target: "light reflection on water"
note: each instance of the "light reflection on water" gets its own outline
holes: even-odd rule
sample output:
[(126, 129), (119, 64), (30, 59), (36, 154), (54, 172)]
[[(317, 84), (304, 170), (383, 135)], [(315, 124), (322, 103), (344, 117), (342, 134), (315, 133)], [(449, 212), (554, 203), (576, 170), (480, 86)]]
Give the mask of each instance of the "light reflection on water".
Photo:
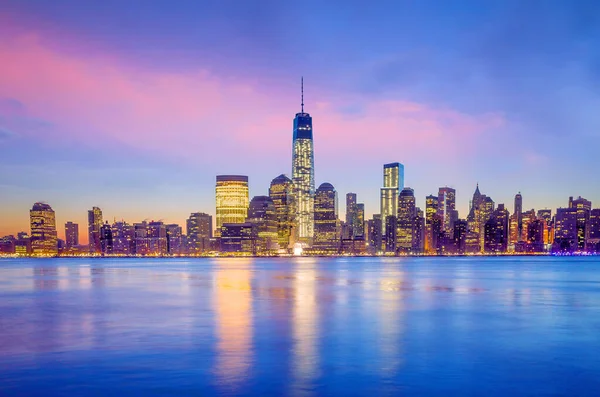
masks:
[(74, 395), (138, 394), (267, 395), (366, 395), (428, 394), (527, 395), (595, 395), (600, 386), (600, 269), (598, 258), (535, 258), (425, 258), (149, 259), (22, 259), (0, 260), (0, 395)]

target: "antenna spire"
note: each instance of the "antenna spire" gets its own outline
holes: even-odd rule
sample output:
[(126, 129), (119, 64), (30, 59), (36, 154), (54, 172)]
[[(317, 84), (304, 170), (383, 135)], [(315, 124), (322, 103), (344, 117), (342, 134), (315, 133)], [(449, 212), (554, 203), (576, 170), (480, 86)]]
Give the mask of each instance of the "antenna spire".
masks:
[(303, 92), (303, 75), (301, 78), (301, 112), (304, 113), (304, 109)]

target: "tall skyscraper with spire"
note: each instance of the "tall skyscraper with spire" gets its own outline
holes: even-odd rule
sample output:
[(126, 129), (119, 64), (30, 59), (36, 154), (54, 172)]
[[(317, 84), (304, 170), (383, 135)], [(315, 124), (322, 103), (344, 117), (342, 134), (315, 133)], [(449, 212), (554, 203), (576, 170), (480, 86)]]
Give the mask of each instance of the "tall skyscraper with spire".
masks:
[(314, 151), (313, 140), (312, 119), (310, 115), (304, 112), (303, 91), (303, 78), (301, 81), (301, 112), (296, 114), (293, 125), (293, 147), (292, 170), (292, 177), (296, 199), (297, 209), (297, 235), (300, 242), (311, 244), (314, 232), (314, 195), (315, 191), (314, 170)]

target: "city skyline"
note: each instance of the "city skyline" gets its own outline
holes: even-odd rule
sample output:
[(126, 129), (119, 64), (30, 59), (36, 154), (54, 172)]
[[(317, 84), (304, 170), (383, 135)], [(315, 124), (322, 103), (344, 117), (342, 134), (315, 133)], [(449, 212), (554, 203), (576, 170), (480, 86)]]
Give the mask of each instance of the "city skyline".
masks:
[[(462, 218), (468, 213), (470, 196), (476, 183), (497, 202), (510, 207), (517, 191), (523, 194), (523, 210), (565, 207), (566, 196), (581, 196), (600, 203), (600, 187), (593, 182), (599, 164), (593, 148), (599, 147), (597, 101), (591, 66), (598, 47), (592, 38), (599, 27), (585, 20), (586, 8), (557, 4), (535, 13), (521, 34), (526, 38), (508, 49), (497, 36), (507, 31), (524, 6), (509, 2), (497, 6), (505, 12), (481, 38), (464, 38), (443, 21), (436, 7), (481, 32), (491, 8), (482, 4), (472, 16), (444, 6), (387, 5), (401, 8), (407, 18), (418, 16), (423, 26), (391, 24), (381, 3), (370, 10), (382, 19), (381, 27), (363, 22), (358, 7), (349, 6), (348, 17), (355, 27), (326, 25), (333, 11), (327, 7), (311, 6), (314, 29), (300, 34), (296, 25), (277, 26), (267, 22), (296, 15), (296, 6), (252, 7), (257, 19), (272, 36), (286, 38), (264, 46), (261, 29), (243, 24), (238, 14), (216, 6), (222, 17), (209, 26), (197, 22), (200, 12), (191, 3), (170, 11), (182, 27), (176, 30), (171, 19), (164, 20), (152, 1), (147, 3), (147, 19), (133, 22), (145, 39), (113, 24), (126, 19), (134, 4), (115, 9), (101, 4), (79, 7), (66, 1), (54, 9), (43, 2), (8, 2), (0, 14), (0, 56), (8, 61), (0, 82), (0, 236), (28, 230), (28, 212), (34, 202), (45, 201), (55, 209), (57, 226), (70, 221), (86, 226), (86, 213), (95, 205), (103, 210), (104, 219), (157, 220), (183, 225), (191, 212), (214, 212), (214, 175), (239, 174), (249, 175), (249, 197), (267, 194), (270, 181), (281, 173), (290, 177), (290, 120), (299, 110), (298, 79), (305, 76), (307, 110), (315, 120), (315, 186), (329, 181), (341, 196), (354, 191), (365, 205), (365, 219), (378, 212), (382, 164), (399, 161), (407, 168), (405, 185), (415, 190), (416, 205), (424, 210), (426, 197), (446, 185), (457, 190), (456, 204)], [(150, 31), (157, 20), (174, 29), (168, 46)], [(224, 33), (220, 42), (203, 46), (203, 35), (218, 30)], [(301, 43), (317, 43), (289, 63), (289, 52), (303, 47)], [(237, 29), (248, 33), (242, 44), (232, 40), (239, 36)], [(80, 241), (86, 244), (88, 232), (80, 228)], [(204, 9), (202, 19), (215, 16)], [(362, 47), (342, 45), (354, 40)], [(189, 31), (196, 41), (185, 41)], [(335, 39), (343, 31), (351, 36)], [(553, 62), (563, 58), (571, 65)], [(260, 57), (245, 48), (256, 48)], [(339, 213), (346, 213), (342, 199)], [(115, 23), (88, 23), (100, 20)]]

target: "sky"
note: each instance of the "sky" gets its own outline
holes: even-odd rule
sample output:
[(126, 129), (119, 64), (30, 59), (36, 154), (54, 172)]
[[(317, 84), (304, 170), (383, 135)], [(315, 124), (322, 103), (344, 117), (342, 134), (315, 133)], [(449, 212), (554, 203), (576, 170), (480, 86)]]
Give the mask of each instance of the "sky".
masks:
[(291, 174), (292, 119), (300, 109), (300, 76), (305, 76), (305, 110), (313, 117), (316, 185), (329, 181), (338, 191), (342, 219), (346, 192), (356, 192), (368, 215), (378, 213), (383, 164), (397, 161), (405, 164), (405, 185), (414, 188), (418, 206), (424, 207), (424, 197), (447, 185), (457, 189), (457, 207), (464, 218), (475, 187), (512, 211), (514, 194), (522, 192), (524, 209), (566, 207), (569, 196), (582, 196), (599, 205), (600, 191), (600, 3), (593, 1), (480, 1), (270, 1), (62, 1), (0, 0), (0, 236), (28, 230), (29, 210), (35, 201), (47, 202), (55, 209), (60, 237), (66, 221), (79, 222), (81, 241), (86, 243), (87, 210), (94, 206), (102, 208), (106, 220), (121, 219), (131, 222), (160, 219), (183, 225), (191, 212), (215, 213), (214, 187), (216, 174), (248, 174), (251, 196), (268, 194), (269, 182), (281, 173)]

